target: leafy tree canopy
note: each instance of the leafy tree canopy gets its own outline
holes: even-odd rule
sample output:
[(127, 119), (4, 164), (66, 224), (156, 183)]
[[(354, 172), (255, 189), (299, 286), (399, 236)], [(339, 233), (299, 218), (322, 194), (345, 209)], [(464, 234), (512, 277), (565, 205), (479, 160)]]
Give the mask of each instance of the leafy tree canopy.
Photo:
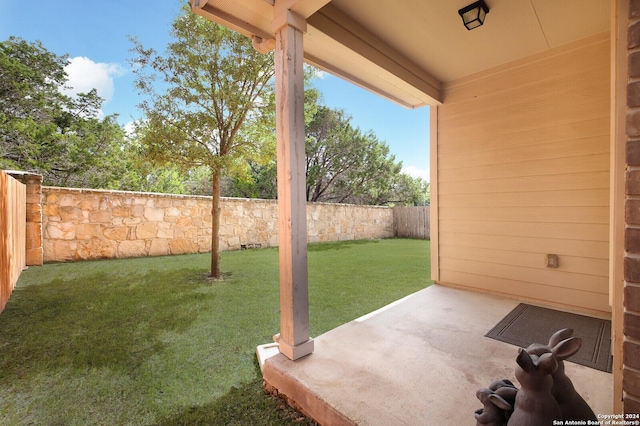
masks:
[[(429, 203), (429, 184), (421, 179), (412, 177), (402, 172), (402, 163), (397, 161), (390, 151), (388, 145), (378, 139), (373, 132), (363, 132), (351, 124), (351, 117), (342, 110), (332, 109), (322, 104), (321, 94), (316, 89), (308, 88), (305, 93), (306, 159), (306, 195), (308, 201), (379, 205), (424, 205)], [(273, 160), (266, 164), (250, 163), (250, 179), (230, 179), (225, 182), (225, 193), (230, 196), (266, 198), (277, 198), (276, 164)]]
[[(185, 13), (176, 18), (172, 32), (175, 40), (162, 55), (133, 41), (138, 88), (146, 97), (141, 107), (147, 118), (139, 123), (136, 138), (128, 138), (114, 116), (97, 118), (102, 102), (95, 91), (73, 97), (65, 96), (61, 90), (68, 83), (64, 69), (69, 57), (55, 55), (38, 42), (32, 43), (13, 37), (0, 44), (0, 168), (40, 172), (48, 185), (208, 195), (212, 194), (257, 198), (276, 198), (275, 129), (272, 56), (256, 53), (246, 38), (194, 15), (185, 8)], [(315, 70), (306, 67), (305, 120), (307, 135), (307, 197), (309, 201), (341, 202), (384, 205), (428, 203), (428, 183), (401, 173), (401, 165), (372, 132), (364, 133), (351, 124), (351, 118), (343, 111), (331, 109), (323, 105), (321, 94), (309, 86)]]
[(250, 174), (249, 161), (259, 164), (275, 156), (274, 99), (272, 80), (275, 72), (273, 54), (264, 55), (257, 52), (248, 38), (194, 14), (185, 6), (182, 14), (175, 19), (172, 28), (173, 40), (163, 54), (147, 49), (134, 39), (133, 51), (137, 55), (133, 61), (138, 89), (146, 99), (139, 105), (146, 118), (139, 122), (136, 130), (144, 155), (155, 164), (169, 164), (189, 173), (206, 168), (211, 171), (213, 209), (212, 234), (212, 277), (220, 278), (218, 241), (221, 185), (222, 177), (228, 175), (243, 177)]
[(60, 91), (68, 83), (64, 68), (68, 61), (67, 55), (59, 56), (49, 51), (39, 42), (29, 43), (19, 38), (11, 37), (0, 44), (0, 154), (0, 169), (19, 169), (41, 173), (45, 184), (61, 186), (110, 187), (123, 170), (120, 152), (124, 138), (124, 132), (117, 123), (115, 115), (101, 119), (97, 118), (102, 102), (95, 90), (75, 97), (66, 96)]

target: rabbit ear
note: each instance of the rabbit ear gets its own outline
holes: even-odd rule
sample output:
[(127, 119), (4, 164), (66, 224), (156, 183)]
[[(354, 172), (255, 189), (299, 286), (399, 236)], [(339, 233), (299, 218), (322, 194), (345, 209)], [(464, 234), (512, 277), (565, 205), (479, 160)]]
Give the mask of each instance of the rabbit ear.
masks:
[(519, 348), (519, 353), (516, 359), (517, 364), (526, 372), (535, 371), (536, 367), (530, 355), (523, 348)]
[(512, 409), (512, 406), (504, 399), (500, 396), (496, 394), (490, 394), (489, 396), (489, 400), (497, 407), (503, 410), (507, 410), (508, 411)]
[(538, 363), (538, 368), (548, 374), (552, 374), (556, 370), (558, 366), (556, 359), (552, 353), (547, 353), (539, 357)]
[(504, 384), (503, 388), (504, 387), (506, 386), (510, 387), (514, 387), (515, 389), (515, 386), (512, 381), (511, 381), (507, 379), (503, 379), (501, 380)]
[(576, 353), (580, 349), (582, 342), (581, 338), (571, 337), (560, 342), (553, 347), (552, 352), (557, 360), (564, 360), (570, 357)]
[(552, 348), (562, 341), (570, 337), (572, 337), (574, 330), (569, 328), (565, 328), (560, 330), (556, 332), (550, 337), (549, 344), (548, 346)]
[(500, 379), (502, 380), (497, 380), (491, 383), (488, 388), (491, 390), (495, 391), (503, 387), (515, 387), (515, 386), (510, 380), (506, 379)]
[(551, 348), (548, 346), (543, 344), (533, 343), (526, 348), (526, 350), (530, 355), (534, 355), (539, 356), (545, 353), (547, 353), (551, 352)]
[(514, 401), (517, 395), (518, 389), (514, 387), (501, 387), (495, 391), (495, 395), (496, 394), (501, 397), (508, 401)]

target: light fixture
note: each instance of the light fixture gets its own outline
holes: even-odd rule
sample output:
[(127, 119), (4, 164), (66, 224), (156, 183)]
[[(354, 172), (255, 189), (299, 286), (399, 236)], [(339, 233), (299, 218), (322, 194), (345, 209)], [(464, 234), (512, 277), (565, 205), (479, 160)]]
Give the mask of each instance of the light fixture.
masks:
[(469, 31), (482, 25), (483, 25), (486, 15), (489, 11), (489, 7), (487, 5), (484, 0), (480, 0), (459, 10), (458, 12), (462, 19), (465, 26)]

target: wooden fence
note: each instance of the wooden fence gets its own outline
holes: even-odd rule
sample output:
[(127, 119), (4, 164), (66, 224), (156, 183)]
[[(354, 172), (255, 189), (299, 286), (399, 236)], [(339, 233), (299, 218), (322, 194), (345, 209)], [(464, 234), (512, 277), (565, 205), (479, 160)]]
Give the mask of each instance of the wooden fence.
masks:
[(0, 313), (3, 310), (26, 263), (26, 186), (0, 170)]
[(395, 236), (403, 238), (430, 239), (430, 206), (419, 206), (415, 207), (393, 207), (394, 232)]

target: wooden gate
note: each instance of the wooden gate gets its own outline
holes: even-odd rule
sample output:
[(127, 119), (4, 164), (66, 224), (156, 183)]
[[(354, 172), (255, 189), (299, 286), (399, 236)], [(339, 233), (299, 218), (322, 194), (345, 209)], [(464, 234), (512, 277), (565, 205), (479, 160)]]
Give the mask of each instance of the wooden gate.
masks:
[(26, 263), (26, 186), (0, 170), (0, 312), (3, 310), (20, 275)]
[(419, 206), (415, 207), (393, 207), (394, 227), (394, 234), (396, 237), (422, 239), (430, 239), (430, 206)]

